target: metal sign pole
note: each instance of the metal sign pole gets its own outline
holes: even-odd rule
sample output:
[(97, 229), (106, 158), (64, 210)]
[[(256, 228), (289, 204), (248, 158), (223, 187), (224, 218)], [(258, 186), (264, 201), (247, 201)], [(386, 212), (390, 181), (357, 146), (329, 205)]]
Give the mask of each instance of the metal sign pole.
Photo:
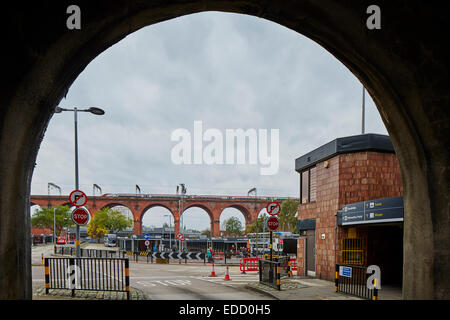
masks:
[(274, 260), (273, 259), (273, 243), (272, 245), (273, 237), (273, 233), (274, 232), (270, 231), (270, 261)]
[[(77, 123), (77, 109), (75, 106), (74, 111), (74, 127), (75, 133), (74, 131), (75, 137), (75, 190), (79, 190), (79, 181), (78, 160), (78, 144)], [(80, 227), (77, 223), (76, 228), (76, 257), (79, 258), (81, 254), (80, 249)]]

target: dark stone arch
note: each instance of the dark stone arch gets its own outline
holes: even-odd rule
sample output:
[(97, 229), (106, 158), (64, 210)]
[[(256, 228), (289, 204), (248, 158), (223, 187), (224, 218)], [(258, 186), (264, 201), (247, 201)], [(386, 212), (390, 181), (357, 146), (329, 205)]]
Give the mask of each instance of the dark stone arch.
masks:
[(2, 29), (7, 31), (3, 41), (9, 44), (2, 60), (4, 64), (2, 75), (7, 84), (1, 88), (0, 131), (0, 196), (0, 225), (4, 241), (0, 245), (0, 261), (7, 261), (0, 265), (0, 298), (31, 298), (31, 281), (30, 246), (25, 237), (29, 229), (29, 202), (31, 177), (40, 143), (54, 108), (66, 93), (71, 84), (88, 63), (104, 50), (129, 34), (145, 26), (186, 14), (212, 10), (248, 14), (267, 19), (303, 34), (321, 45), (348, 67), (364, 84), (377, 106), (395, 147), (401, 168), (405, 202), (404, 261), (409, 267), (404, 267), (403, 296), (408, 299), (435, 298), (448, 299), (450, 295), (448, 264), (450, 256), (450, 225), (448, 201), (450, 190), (448, 162), (450, 96), (448, 92), (449, 51), (440, 37), (441, 31), (449, 29), (449, 22), (441, 7), (420, 2), (408, 7), (402, 2), (382, 2), (382, 30), (368, 30), (364, 25), (368, 3), (306, 0), (286, 2), (258, 0), (236, 1), (222, 1), (180, 0), (156, 2), (134, 0), (113, 2), (101, 1), (83, 4), (83, 31), (68, 31), (65, 25), (65, 11), (70, 2), (59, 1), (50, 6), (35, 2), (25, 5), (21, 2), (11, 3), (4, 8), (4, 18), (0, 22)]

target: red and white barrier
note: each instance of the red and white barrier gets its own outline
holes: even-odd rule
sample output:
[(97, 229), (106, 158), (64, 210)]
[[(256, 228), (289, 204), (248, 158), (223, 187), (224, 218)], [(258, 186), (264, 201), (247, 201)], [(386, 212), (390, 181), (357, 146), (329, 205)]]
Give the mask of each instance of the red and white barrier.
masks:
[(242, 258), (240, 261), (240, 269), (241, 273), (245, 273), (247, 271), (259, 271), (259, 262), (260, 258)]

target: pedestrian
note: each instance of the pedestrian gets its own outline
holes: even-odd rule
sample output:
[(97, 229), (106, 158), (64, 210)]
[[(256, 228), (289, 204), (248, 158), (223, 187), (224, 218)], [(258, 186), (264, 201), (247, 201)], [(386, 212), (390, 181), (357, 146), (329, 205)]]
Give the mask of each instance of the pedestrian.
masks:
[(211, 248), (208, 248), (207, 251), (207, 257), (208, 263), (211, 263), (212, 259), (212, 253)]

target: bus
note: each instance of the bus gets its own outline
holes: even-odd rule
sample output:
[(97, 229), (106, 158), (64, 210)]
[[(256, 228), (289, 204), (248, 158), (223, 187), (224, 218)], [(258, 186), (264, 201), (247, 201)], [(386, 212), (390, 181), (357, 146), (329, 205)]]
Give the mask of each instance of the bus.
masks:
[(104, 243), (105, 247), (113, 247), (117, 246), (117, 235), (115, 234), (106, 234), (104, 237)]
[[(273, 232), (272, 237), (272, 243), (273, 255), (279, 255), (294, 254), (297, 252), (292, 252), (292, 243), (296, 251), (296, 243), (299, 236), (298, 234), (293, 234), (290, 232)], [(252, 256), (259, 257), (266, 256), (270, 254), (270, 232), (264, 232), (262, 233), (250, 233), (246, 236), (248, 237), (250, 251)]]

